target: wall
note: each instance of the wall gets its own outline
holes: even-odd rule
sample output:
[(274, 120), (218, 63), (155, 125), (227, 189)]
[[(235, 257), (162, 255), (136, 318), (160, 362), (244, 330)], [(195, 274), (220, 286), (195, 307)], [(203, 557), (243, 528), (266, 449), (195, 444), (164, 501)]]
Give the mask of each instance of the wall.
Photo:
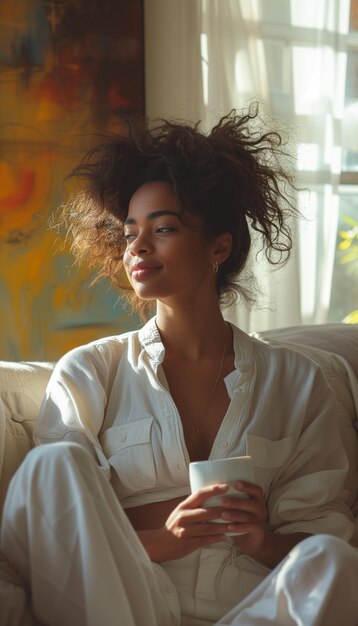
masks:
[(137, 325), (137, 320), (122, 307), (117, 294), (105, 283), (89, 290), (90, 274), (73, 268), (73, 260), (63, 242), (48, 225), (51, 216), (63, 197), (62, 180), (93, 141), (93, 134), (118, 127), (116, 112), (144, 113), (143, 9), (141, 0), (15, 0), (3, 0), (0, 5), (0, 334), (0, 359), (54, 360), (70, 348), (101, 336), (125, 331)]
[[(150, 119), (163, 118), (168, 118), (194, 120), (200, 119), (203, 109), (203, 99), (200, 43), (197, 37), (201, 15), (201, 3), (194, 0), (144, 0), (145, 61), (145, 82), (146, 114)], [(191, 84), (190, 92), (184, 87)]]

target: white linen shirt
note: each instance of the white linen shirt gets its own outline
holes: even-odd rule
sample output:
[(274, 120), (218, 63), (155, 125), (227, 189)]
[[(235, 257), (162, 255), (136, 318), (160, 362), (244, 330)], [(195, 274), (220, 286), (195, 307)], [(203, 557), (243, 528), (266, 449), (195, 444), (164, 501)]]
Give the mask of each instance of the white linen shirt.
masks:
[[(284, 534), (295, 532), (332, 534), (348, 540), (353, 534), (351, 515), (345, 503), (344, 484), (348, 467), (348, 461), (339, 435), (334, 396), (318, 366), (311, 360), (286, 348), (268, 345), (247, 335), (232, 324), (236, 368), (225, 379), (228, 394), (231, 400), (210, 452), (210, 459), (246, 455), (253, 457), (255, 480), (263, 489), (268, 507), (270, 528)], [(190, 493), (188, 467), (190, 461), (184, 438), (180, 416), (167, 387), (163, 370), (164, 348), (154, 317), (140, 330), (98, 340), (72, 350), (59, 360), (51, 377), (34, 430), (34, 440), (38, 444), (65, 439), (79, 442), (87, 446), (96, 456), (99, 464), (111, 481), (121, 503), (126, 508), (188, 495)]]

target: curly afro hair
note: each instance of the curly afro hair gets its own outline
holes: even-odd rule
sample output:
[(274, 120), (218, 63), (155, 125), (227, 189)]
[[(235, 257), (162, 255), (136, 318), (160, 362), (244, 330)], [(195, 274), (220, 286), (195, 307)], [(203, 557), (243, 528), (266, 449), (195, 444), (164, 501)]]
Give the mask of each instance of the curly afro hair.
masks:
[(107, 275), (130, 302), (132, 309), (143, 312), (145, 304), (139, 300), (123, 277), (122, 259), (124, 250), (123, 225), (127, 216), (129, 202), (135, 191), (145, 183), (156, 181), (168, 182), (184, 208), (199, 216), (203, 224), (203, 232), (210, 238), (225, 232), (232, 233), (232, 253), (220, 267), (217, 276), (217, 291), (221, 304), (229, 304), (240, 294), (251, 300), (251, 294), (241, 285), (238, 278), (244, 267), (251, 247), (252, 229), (260, 234), (267, 259), (271, 264), (282, 264), (288, 259), (292, 245), (290, 229), (286, 217), (297, 214), (290, 191), (295, 188), (291, 177), (281, 163), (287, 156), (282, 147), (281, 135), (275, 131), (261, 133), (257, 127), (258, 106), (251, 106), (246, 113), (240, 114), (235, 110), (224, 116), (208, 134), (201, 131), (200, 123), (190, 124), (163, 120), (151, 127), (146, 119), (128, 124), (128, 134), (106, 136), (101, 144), (91, 149), (66, 179), (80, 179), (81, 188), (70, 195), (61, 208), (61, 219), (72, 242), (72, 250), (77, 260), (97, 269), (96, 280)]

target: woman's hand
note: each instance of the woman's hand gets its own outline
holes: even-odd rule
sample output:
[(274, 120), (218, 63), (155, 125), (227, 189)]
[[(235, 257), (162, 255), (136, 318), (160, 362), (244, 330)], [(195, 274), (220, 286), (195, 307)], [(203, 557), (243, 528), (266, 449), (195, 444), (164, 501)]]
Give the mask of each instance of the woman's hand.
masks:
[(205, 502), (210, 496), (223, 496), (228, 489), (228, 485), (214, 485), (202, 489), (184, 499), (170, 514), (163, 527), (158, 529), (138, 531), (138, 535), (152, 560), (158, 562), (180, 558), (189, 554), (198, 548), (227, 539), (225, 534), (228, 530), (228, 524), (211, 522), (212, 520), (222, 518), (223, 507), (205, 507)]
[[(261, 487), (255, 484), (244, 482), (236, 482), (234, 488), (247, 494), (248, 498), (226, 496), (228, 485), (215, 485), (204, 488), (182, 500), (173, 510), (161, 528), (148, 530), (138, 530), (137, 532), (151, 560), (158, 563), (183, 557), (204, 546), (227, 539), (226, 533), (244, 533), (231, 538), (239, 547), (241, 553), (252, 557), (271, 567), (275, 566), (296, 544), (308, 535), (301, 533), (286, 535), (275, 534), (267, 528), (268, 513)], [(213, 496), (221, 496), (221, 506), (205, 507), (206, 500)], [(214, 519), (222, 519), (224, 523), (214, 523)]]
[(244, 492), (248, 498), (227, 496), (222, 499), (223, 510), (220, 518), (229, 523), (228, 530), (230, 532), (244, 533), (233, 538), (235, 542), (239, 547), (241, 553), (260, 559), (260, 554), (263, 549), (265, 551), (266, 544), (270, 539), (271, 533), (267, 528), (266, 521), (267, 523), (268, 513), (261, 486), (251, 483), (241, 481), (234, 484), (235, 489), (240, 492)]
[(288, 553), (294, 546), (309, 535), (304, 533), (295, 533), (284, 535), (270, 531), (267, 526), (268, 512), (262, 490), (259, 485), (241, 481), (234, 484), (236, 490), (246, 493), (249, 498), (239, 498), (224, 496), (222, 502), (224, 510), (222, 511), (221, 518), (229, 523), (228, 532), (245, 533), (233, 537), (234, 542), (238, 545), (241, 553), (252, 557), (271, 567), (275, 567)]

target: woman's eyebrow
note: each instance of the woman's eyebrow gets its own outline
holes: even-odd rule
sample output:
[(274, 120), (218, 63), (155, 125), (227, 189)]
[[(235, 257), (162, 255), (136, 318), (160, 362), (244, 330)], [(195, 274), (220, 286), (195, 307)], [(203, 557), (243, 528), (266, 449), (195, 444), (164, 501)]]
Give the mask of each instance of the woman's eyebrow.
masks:
[[(147, 219), (154, 219), (165, 215), (169, 215), (174, 216), (180, 219), (179, 214), (176, 212), (168, 210), (157, 210), (159, 211), (152, 212), (147, 215)], [(124, 223), (124, 225), (133, 224), (137, 223), (135, 222), (137, 221), (133, 218), (127, 218)]]

